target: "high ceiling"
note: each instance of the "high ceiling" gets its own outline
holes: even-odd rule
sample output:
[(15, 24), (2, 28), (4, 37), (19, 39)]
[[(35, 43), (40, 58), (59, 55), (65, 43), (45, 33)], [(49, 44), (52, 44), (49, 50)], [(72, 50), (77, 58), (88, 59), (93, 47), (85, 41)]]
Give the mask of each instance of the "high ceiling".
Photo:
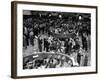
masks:
[[(73, 18), (84, 19), (84, 18), (87, 19), (85, 18), (90, 19), (91, 17), (92, 16), (88, 13), (79, 13), (65, 12), (57, 12), (43, 11), (36, 11), (24, 10), (23, 13), (23, 15), (30, 15), (34, 17), (35, 19), (35, 17), (42, 18), (40, 17), (44, 18), (42, 17), (47, 18), (65, 18), (66, 19), (70, 17), (71, 18)], [(81, 17), (82, 18), (80, 18), (80, 17)]]

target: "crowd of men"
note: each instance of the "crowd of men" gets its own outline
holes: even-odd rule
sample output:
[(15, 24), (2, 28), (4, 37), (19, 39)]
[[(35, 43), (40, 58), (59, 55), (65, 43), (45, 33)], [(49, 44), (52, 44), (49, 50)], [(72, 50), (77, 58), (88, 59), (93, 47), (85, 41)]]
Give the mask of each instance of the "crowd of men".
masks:
[[(50, 12), (47, 14), (42, 14), (45, 12), (39, 13), (38, 11), (38, 14), (34, 16), (32, 15), (29, 16), (25, 15), (24, 14), (23, 33), (23, 46), (26, 50), (29, 45), (33, 46), (36, 50), (38, 52), (52, 52), (66, 54), (70, 56), (74, 57), (73, 53), (77, 53), (77, 57), (76, 62), (79, 64), (77, 65), (88, 66), (88, 58), (90, 54), (90, 39), (91, 33), (90, 29), (91, 23), (90, 18), (90, 14), (85, 14), (87, 15), (80, 13), (79, 14), (69, 13), (71, 14), (75, 14), (70, 16), (69, 17), (68, 13), (54, 13)], [(81, 64), (81, 57), (84, 56), (84, 63)], [(51, 58), (50, 57), (50, 62), (52, 62)], [(67, 14), (67, 17), (63, 16)], [(83, 17), (86, 16), (88, 17)]]

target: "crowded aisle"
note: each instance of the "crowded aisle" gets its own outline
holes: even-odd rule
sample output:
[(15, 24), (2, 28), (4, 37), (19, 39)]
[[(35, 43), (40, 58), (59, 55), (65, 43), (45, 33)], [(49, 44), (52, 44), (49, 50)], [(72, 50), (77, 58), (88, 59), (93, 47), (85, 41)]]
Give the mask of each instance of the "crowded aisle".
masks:
[(90, 18), (91, 16), (90, 14), (82, 13), (72, 13), (58, 12), (32, 11), (30, 13), (32, 14), (28, 15), (23, 14), (23, 69), (28, 69), (47, 68), (52, 68), (71, 67), (75, 67), (86, 66), (90, 66), (91, 57), (91, 51), (90, 53), (91, 47), (90, 49), (91, 41), (91, 30), (90, 32), (91, 27), (90, 27), (91, 22)]

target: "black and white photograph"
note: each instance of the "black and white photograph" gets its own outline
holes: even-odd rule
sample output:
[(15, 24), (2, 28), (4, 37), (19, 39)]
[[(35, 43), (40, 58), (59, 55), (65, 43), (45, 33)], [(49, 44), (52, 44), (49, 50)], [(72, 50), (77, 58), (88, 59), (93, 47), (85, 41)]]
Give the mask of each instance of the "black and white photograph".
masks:
[(65, 12), (39, 11), (23, 10), (23, 69), (30, 69), (47, 68), (51, 68), (74, 67), (91, 66), (91, 27), (91, 14), (87, 13), (79, 13)]
[(14, 78), (35, 77), (56, 76), (71, 75), (75, 75), (97, 73), (97, 7), (95, 6), (74, 5), (66, 4), (60, 4), (44, 3), (26, 2), (22, 2), (18, 1), (20, 2), (13, 2), (12, 5), (12, 56), (12, 75)]

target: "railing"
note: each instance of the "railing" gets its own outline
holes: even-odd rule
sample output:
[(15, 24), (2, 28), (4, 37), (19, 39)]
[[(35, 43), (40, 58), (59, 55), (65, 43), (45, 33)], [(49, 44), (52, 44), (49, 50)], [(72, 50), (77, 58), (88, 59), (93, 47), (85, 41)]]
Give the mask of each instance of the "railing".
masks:
[[(34, 52), (33, 54), (28, 56), (24, 57), (24, 59), (27, 58), (38, 58), (41, 54), (43, 56), (44, 55), (49, 56), (47, 55), (58, 55), (63, 56), (70, 60), (71, 60), (73, 66), (78, 66), (78, 64), (79, 63), (75, 62), (74, 58), (66, 54), (57, 52)], [(53, 57), (54, 56), (52, 56), (52, 57)]]

